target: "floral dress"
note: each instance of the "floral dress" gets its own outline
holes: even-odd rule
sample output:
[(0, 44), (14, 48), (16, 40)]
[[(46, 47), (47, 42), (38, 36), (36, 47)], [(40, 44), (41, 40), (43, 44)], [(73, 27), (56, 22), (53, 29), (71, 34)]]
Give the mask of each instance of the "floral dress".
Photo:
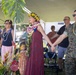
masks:
[(19, 67), (20, 75), (25, 75), (24, 72), (25, 74), (26, 65), (27, 57), (25, 52), (27, 51), (23, 50), (20, 52), (19, 63)]

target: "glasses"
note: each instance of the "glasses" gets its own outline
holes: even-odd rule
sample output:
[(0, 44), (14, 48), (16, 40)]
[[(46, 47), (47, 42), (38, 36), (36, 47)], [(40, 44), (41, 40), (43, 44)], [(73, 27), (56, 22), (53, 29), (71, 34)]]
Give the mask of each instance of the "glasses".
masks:
[(64, 19), (63, 21), (70, 20), (68, 19)]
[(73, 14), (73, 18), (74, 16), (75, 18), (76, 14)]
[(7, 25), (10, 23), (3, 23)]

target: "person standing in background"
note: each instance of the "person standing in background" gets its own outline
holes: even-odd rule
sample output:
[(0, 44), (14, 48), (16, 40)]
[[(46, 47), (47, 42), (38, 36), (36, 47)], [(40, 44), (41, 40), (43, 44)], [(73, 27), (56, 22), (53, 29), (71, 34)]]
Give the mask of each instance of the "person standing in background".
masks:
[[(62, 42), (58, 44), (58, 49), (57, 47), (58, 51), (58, 59), (59, 71), (62, 71), (63, 67), (63, 58), (66, 50), (69, 44), (69, 41), (67, 36)], [(60, 28), (56, 35), (55, 35), (50, 39), (53, 39), (63, 34), (65, 30), (66, 26), (68, 28), (70, 24), (71, 26), (70, 21), (70, 17), (69, 16), (65, 16), (63, 20), (65, 24), (65, 25)]]
[(6, 59), (5, 56), (9, 58), (7, 59), (12, 62), (12, 58), (11, 60), (12, 57), (13, 49), (12, 45), (13, 41), (14, 32), (12, 24), (12, 21), (10, 20), (6, 20), (4, 24), (5, 24), (5, 29), (3, 31), (1, 40), (2, 42), (1, 55), (2, 62), (5, 63)]
[(20, 42), (26, 42), (27, 38), (28, 35), (26, 29), (27, 31), (27, 28), (23, 28), (22, 31), (23, 31), (21, 37), (20, 38)]
[[(53, 44), (57, 39), (59, 37), (57, 37), (53, 39), (51, 39), (57, 32), (55, 30), (55, 26), (53, 24), (51, 27), (51, 33), (50, 31), (47, 35)], [(47, 43), (48, 47), (48, 51), (50, 52), (51, 50), (51, 46), (48, 44)]]

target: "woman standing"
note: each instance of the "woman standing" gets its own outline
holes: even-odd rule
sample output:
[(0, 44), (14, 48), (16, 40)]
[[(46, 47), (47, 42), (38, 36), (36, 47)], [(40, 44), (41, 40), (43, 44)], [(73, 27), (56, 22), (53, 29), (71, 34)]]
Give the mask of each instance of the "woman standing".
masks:
[(44, 61), (43, 48), (43, 41), (42, 36), (46, 39), (49, 44), (52, 45), (49, 39), (46, 35), (42, 27), (39, 22), (40, 19), (37, 14), (33, 13), (29, 14), (29, 21), (32, 26), (30, 27), (30, 31), (28, 27), (27, 32), (32, 32), (32, 38), (31, 47), (30, 56), (27, 61), (25, 75), (44, 75)]
[[(13, 35), (14, 35), (13, 26), (12, 26), (12, 21), (11, 20), (7, 20), (5, 21), (5, 28), (3, 32), (3, 35), (2, 35), (2, 49), (1, 49), (1, 58), (2, 58), (2, 62), (4, 63), (6, 61), (6, 59), (8, 59), (9, 61), (12, 61), (11, 57), (12, 58), (12, 51), (13, 51), (13, 48), (12, 49)], [(6, 55), (7, 55), (7, 56)], [(6, 58), (7, 57), (7, 58)]]

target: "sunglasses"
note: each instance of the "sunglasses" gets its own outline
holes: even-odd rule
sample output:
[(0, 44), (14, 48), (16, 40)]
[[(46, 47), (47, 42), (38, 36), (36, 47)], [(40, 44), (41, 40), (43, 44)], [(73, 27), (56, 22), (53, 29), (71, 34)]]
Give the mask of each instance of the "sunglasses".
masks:
[(7, 25), (8, 24), (10, 23), (3, 23)]
[(70, 20), (68, 19), (63, 19), (63, 21)]
[(73, 14), (73, 18), (74, 16), (75, 18), (76, 14)]

